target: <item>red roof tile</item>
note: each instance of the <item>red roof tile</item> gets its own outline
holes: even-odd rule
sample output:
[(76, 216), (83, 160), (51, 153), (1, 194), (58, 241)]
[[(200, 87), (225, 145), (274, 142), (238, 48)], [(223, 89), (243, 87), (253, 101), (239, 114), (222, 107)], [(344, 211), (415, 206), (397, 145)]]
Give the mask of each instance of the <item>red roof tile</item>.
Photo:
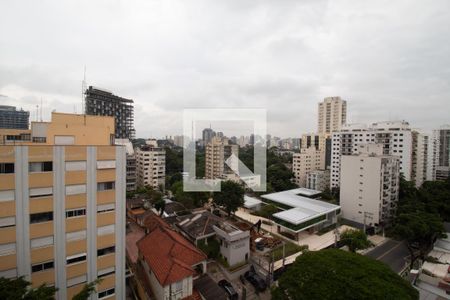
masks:
[(138, 247), (144, 258), (159, 282), (163, 286), (179, 281), (184, 278), (195, 274), (192, 266), (206, 260), (206, 255), (181, 236), (170, 228), (163, 226), (157, 226), (150, 233), (138, 242)]

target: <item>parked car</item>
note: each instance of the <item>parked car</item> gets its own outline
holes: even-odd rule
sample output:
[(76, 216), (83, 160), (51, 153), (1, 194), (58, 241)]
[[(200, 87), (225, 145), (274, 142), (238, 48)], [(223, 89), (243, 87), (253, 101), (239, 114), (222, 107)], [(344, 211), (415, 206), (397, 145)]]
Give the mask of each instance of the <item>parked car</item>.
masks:
[(238, 295), (237, 293), (231, 284), (231, 283), (224, 279), (218, 282), (218, 285), (224, 289), (228, 296), (230, 300), (236, 300), (238, 299)]
[(245, 279), (251, 283), (258, 292), (262, 292), (266, 290), (267, 286), (266, 282), (257, 274), (254, 268), (252, 268), (244, 274)]

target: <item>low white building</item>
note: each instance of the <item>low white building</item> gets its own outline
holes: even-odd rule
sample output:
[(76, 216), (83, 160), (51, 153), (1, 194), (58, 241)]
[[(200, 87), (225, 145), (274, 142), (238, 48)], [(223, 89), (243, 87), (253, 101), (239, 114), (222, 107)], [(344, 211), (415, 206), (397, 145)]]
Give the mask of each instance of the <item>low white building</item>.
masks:
[(352, 155), (344, 155), (341, 159), (341, 173), (340, 204), (342, 208), (342, 217), (354, 222), (376, 228), (389, 222), (395, 211), (397, 206), (399, 187), (400, 162), (399, 157), (390, 155), (383, 155), (383, 145), (379, 144), (363, 144), (359, 146), (359, 153)]
[(234, 266), (238, 264), (247, 262), (249, 258), (250, 248), (250, 235), (249, 231), (243, 231), (229, 223), (226, 222), (216, 225), (213, 227), (216, 233), (216, 236), (220, 243), (220, 252), (229, 266)]
[(278, 232), (288, 232), (298, 241), (300, 231), (307, 230), (311, 232), (317, 231), (324, 227), (337, 223), (337, 217), (340, 213), (340, 206), (323, 201), (318, 200), (313, 198), (319, 197), (321, 193), (320, 191), (303, 188), (299, 188), (280, 192), (262, 195), (263, 202), (277, 206), (281, 211), (272, 215), (272, 219), (276, 223)]

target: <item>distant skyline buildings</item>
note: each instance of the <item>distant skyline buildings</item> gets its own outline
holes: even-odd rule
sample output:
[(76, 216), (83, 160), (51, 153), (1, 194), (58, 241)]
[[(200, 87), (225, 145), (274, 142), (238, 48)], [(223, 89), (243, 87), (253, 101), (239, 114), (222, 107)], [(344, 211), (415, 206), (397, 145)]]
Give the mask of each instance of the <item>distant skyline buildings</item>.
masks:
[(7, 129), (29, 129), (29, 122), (30, 112), (22, 109), (18, 109), (14, 106), (0, 105), (0, 128)]

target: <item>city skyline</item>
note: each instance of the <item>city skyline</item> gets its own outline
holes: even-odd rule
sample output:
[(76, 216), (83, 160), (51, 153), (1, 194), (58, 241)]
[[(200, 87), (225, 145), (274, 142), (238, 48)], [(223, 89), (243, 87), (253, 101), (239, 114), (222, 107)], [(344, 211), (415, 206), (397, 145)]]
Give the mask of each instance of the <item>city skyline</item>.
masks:
[[(181, 118), (183, 108), (212, 107), (233, 107), (238, 108), (259, 107), (268, 109), (268, 133), (285, 138), (316, 131), (317, 103), (329, 96), (339, 96), (348, 102), (348, 123), (368, 123), (389, 120), (407, 120), (413, 127), (431, 130), (447, 122), (449, 86), (447, 82), (450, 45), (447, 22), (450, 9), (447, 1), (436, 1), (432, 6), (420, 1), (391, 3), (373, 2), (352, 3), (320, 1), (295, 3), (290, 1), (280, 4), (265, 2), (252, 6), (233, 1), (228, 3), (198, 2), (190, 6), (178, 1), (167, 3), (139, 3), (133, 7), (119, 2), (108, 4), (90, 3), (64, 4), (50, 2), (37, 4), (29, 2), (36, 9), (23, 10), (20, 4), (7, 1), (0, 4), (5, 17), (0, 20), (2, 53), (0, 60), (0, 103), (24, 108), (33, 114), (43, 98), (44, 119), (48, 119), (53, 109), (60, 112), (81, 112), (81, 83), (85, 66), (87, 66), (87, 84), (111, 90), (114, 94), (135, 100), (136, 121), (136, 137), (175, 135), (182, 133)], [(95, 27), (88, 21), (93, 18), (99, 21)], [(110, 19), (122, 21), (108, 26)], [(208, 10), (208, 16), (199, 13)], [(18, 16), (22, 22), (14, 22)], [(370, 35), (371, 42), (364, 41)]]

